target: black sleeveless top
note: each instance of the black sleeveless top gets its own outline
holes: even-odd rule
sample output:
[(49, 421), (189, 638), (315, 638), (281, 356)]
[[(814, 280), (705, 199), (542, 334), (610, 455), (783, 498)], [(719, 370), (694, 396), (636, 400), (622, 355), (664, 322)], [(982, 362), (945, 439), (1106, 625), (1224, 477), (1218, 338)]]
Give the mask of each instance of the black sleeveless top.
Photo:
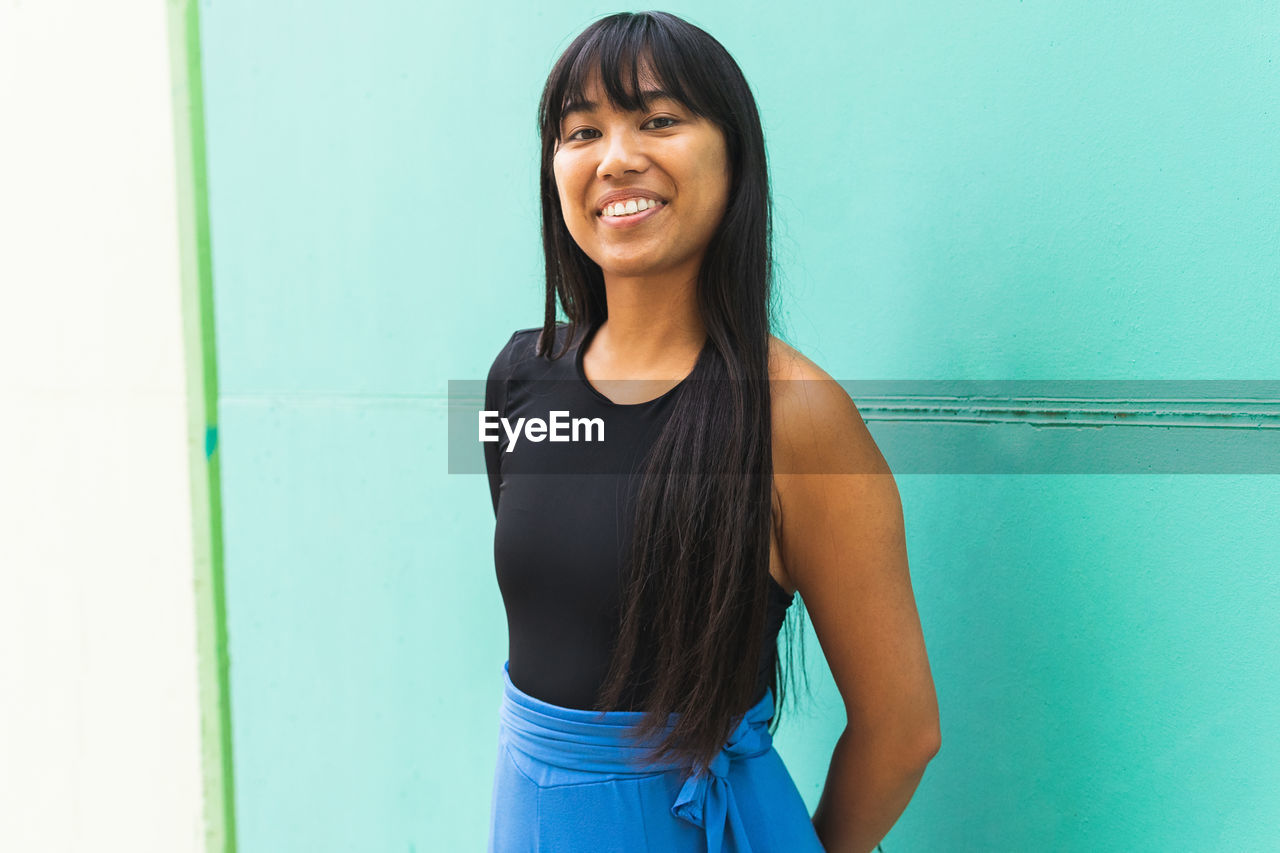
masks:
[[(604, 680), (619, 627), (622, 568), (629, 539), (641, 463), (669, 415), (678, 385), (656, 399), (634, 405), (613, 403), (588, 383), (581, 362), (595, 328), (582, 329), (574, 346), (557, 361), (534, 355), (540, 327), (516, 331), (495, 359), (488, 374), (484, 410), (498, 412), (516, 434), (513, 440), (495, 417), (490, 432), (500, 440), (482, 444), (496, 518), (494, 556), (497, 578), (507, 617), (509, 640), (509, 674), (514, 686), (543, 701), (570, 708), (592, 709)], [(768, 614), (755, 696), (757, 701), (773, 682), (778, 633), (793, 597), (770, 576)], [(538, 418), (549, 424), (555, 411), (568, 412), (559, 419), (600, 418), (605, 440), (586, 441), (587, 430), (579, 431), (579, 441), (551, 441), (549, 431), (536, 441), (516, 426), (519, 418)], [(559, 323), (554, 353), (561, 350), (569, 326)], [(633, 694), (617, 710), (637, 710), (642, 697)], [(564, 425), (557, 434), (571, 437), (571, 430)]]

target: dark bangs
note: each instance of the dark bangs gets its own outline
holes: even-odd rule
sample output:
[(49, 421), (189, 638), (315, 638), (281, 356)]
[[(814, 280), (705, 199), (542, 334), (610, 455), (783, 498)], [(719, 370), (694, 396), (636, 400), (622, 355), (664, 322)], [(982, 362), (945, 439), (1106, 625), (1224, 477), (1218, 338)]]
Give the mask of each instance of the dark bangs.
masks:
[[(632, 17), (615, 16), (582, 33), (564, 52), (548, 77), (539, 108), (539, 126), (545, 144), (559, 139), (561, 119), (568, 105), (585, 101), (585, 89), (593, 74), (598, 72), (607, 98), (615, 109), (630, 111), (647, 110), (650, 106), (641, 93), (640, 72), (642, 65), (647, 64), (658, 88), (696, 115), (714, 121), (725, 133), (731, 162), (737, 163), (737, 142), (730, 117), (736, 112), (727, 100), (723, 89), (716, 85), (715, 78), (723, 79), (727, 66), (737, 69), (730, 56), (707, 56), (709, 45), (720, 46), (704, 33), (705, 39), (689, 39), (689, 29), (697, 29), (683, 21), (679, 27), (667, 25), (664, 12), (652, 12)], [(706, 65), (712, 65), (719, 73), (708, 74)]]

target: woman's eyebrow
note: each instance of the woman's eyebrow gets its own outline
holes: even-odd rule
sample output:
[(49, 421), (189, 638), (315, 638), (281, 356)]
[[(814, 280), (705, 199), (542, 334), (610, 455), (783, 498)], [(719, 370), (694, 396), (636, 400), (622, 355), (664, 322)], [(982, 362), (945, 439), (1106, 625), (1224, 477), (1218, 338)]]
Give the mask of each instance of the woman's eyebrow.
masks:
[[(589, 100), (576, 100), (566, 102), (561, 114), (562, 121), (568, 118), (571, 114), (579, 112), (592, 112), (600, 105), (596, 102)], [(646, 89), (641, 92), (647, 102), (663, 99), (670, 100), (676, 100), (670, 93), (660, 89)]]

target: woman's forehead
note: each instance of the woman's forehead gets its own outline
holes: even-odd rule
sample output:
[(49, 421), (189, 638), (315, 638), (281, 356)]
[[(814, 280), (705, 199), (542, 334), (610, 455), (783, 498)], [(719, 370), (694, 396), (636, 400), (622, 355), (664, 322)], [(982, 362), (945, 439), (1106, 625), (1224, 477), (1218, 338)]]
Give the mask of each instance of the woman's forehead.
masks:
[[(561, 112), (561, 119), (567, 118), (571, 113), (582, 111), (586, 112), (611, 106), (603, 81), (601, 70), (596, 66), (582, 82), (580, 92), (575, 95), (571, 88), (566, 92)], [(640, 93), (649, 101), (664, 99), (678, 100), (673, 94), (665, 90), (661, 81), (646, 64), (641, 64), (637, 74)], [(624, 90), (629, 94), (635, 95), (630, 82), (625, 77), (621, 81)]]
[(592, 92), (592, 99), (599, 100), (605, 93), (603, 89), (603, 78), (607, 69), (613, 82), (617, 84), (625, 91), (631, 92), (637, 82), (642, 90), (648, 88), (662, 88), (660, 76), (655, 72), (652, 59), (646, 52), (631, 56), (624, 55), (607, 58), (599, 54), (580, 57), (580, 61), (570, 74), (570, 90), (576, 84), (584, 93)]

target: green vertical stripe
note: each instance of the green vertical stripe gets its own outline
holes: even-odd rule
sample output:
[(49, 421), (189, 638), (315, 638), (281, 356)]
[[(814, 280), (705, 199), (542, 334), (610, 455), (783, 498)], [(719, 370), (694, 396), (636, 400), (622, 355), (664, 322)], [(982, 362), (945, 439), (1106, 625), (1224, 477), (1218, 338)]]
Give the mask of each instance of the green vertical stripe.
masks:
[(188, 412), (189, 458), (192, 492), (193, 553), (205, 819), (205, 847), (208, 852), (231, 853), (236, 850), (233, 761), (220, 488), (217, 410), (218, 386), (217, 380), (201, 61), (198, 8), (194, 0), (171, 0), (167, 3), (176, 157), (178, 215)]

